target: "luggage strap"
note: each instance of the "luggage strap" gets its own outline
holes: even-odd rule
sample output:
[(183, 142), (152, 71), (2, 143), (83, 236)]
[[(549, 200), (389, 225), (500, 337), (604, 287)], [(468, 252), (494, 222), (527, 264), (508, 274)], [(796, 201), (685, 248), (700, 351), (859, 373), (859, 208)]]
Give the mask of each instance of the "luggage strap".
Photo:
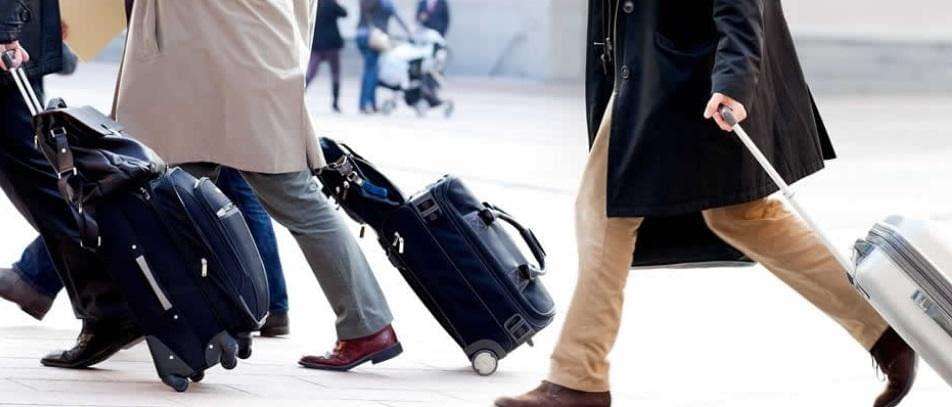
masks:
[(89, 209), (83, 207), (86, 196), (83, 185), (80, 181), (68, 140), (66, 131), (64, 127), (56, 127), (50, 131), (49, 140), (54, 148), (46, 151), (48, 160), (56, 172), (58, 190), (67, 203), (79, 230), (80, 244), (83, 248), (94, 249), (98, 248), (101, 243), (98, 225)]

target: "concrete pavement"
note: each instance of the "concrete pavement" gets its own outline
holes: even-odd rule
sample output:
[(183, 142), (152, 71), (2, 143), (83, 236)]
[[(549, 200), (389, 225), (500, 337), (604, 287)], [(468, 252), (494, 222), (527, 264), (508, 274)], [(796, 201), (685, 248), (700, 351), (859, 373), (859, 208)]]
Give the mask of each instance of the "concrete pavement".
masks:
[[(411, 406), (487, 406), (495, 396), (529, 390), (546, 373), (548, 353), (557, 337), (562, 318), (537, 337), (536, 348), (521, 348), (502, 362), (498, 374), (484, 379), (469, 371), (468, 362), (391, 267), (371, 237), (362, 241), (397, 317), (395, 325), (407, 351), (403, 356), (380, 366), (366, 366), (345, 375), (300, 369), (294, 364), (302, 354), (326, 352), (334, 341), (333, 318), (290, 234), (279, 229), (280, 246), (290, 287), (293, 333), (289, 339), (257, 340), (254, 357), (230, 373), (217, 368), (187, 393), (178, 395), (157, 382), (144, 344), (125, 352), (92, 371), (70, 371), (42, 368), (37, 361), (48, 350), (70, 344), (78, 327), (63, 296), (45, 322), (36, 323), (10, 305), (0, 303), (0, 405), (165, 406), (244, 405)], [(880, 388), (868, 355), (834, 324), (761, 268), (644, 271), (631, 274), (624, 326), (612, 358), (616, 406), (867, 406)], [(550, 253), (551, 272), (545, 279), (563, 313), (574, 283), (573, 195), (584, 160), (585, 142), (581, 88), (461, 77), (450, 83), (449, 94), (456, 99), (457, 114), (449, 120), (435, 114), (421, 120), (405, 107), (390, 117), (366, 117), (355, 114), (356, 82), (345, 82), (344, 115), (330, 114), (326, 85), (322, 79), (308, 96), (321, 134), (342, 139), (388, 172), (409, 194), (447, 172), (463, 176), (481, 198), (501, 205), (537, 231)], [(819, 96), (818, 100), (841, 156), (824, 172), (798, 185), (804, 205), (812, 210), (844, 250), (876, 220), (895, 212), (929, 218), (945, 225), (952, 221), (952, 206), (949, 128), (952, 123), (952, 97), (909, 95)], [(68, 102), (107, 108), (115, 72), (114, 65), (85, 65), (76, 77), (48, 79), (49, 95), (65, 97)], [(9, 264), (35, 235), (6, 200), (0, 200), (0, 263)], [(933, 406), (952, 402), (952, 391), (924, 365), (921, 380), (904, 406)]]

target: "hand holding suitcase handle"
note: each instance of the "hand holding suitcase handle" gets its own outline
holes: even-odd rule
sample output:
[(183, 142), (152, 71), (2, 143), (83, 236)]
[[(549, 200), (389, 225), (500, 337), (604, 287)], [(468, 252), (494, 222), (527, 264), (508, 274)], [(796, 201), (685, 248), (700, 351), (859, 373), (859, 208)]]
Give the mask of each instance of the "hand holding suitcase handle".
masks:
[[(493, 217), (503, 220), (515, 228), (526, 243), (539, 265), (539, 270), (533, 270), (528, 277), (529, 279), (546, 274), (545, 267), (545, 261), (546, 253), (540, 242), (533, 232), (523, 226), (505, 211), (491, 204), (484, 202), (484, 206), (492, 213)], [(486, 222), (491, 224), (491, 221)]]
[(823, 231), (801, 207), (795, 197), (795, 193), (746, 132), (738, 123), (731, 109), (725, 105), (718, 110), (726, 122), (733, 127), (733, 131), (773, 181), (779, 188), (789, 205), (800, 217), (818, 236), (837, 261), (847, 272), (851, 280), (856, 266), (840, 253)]

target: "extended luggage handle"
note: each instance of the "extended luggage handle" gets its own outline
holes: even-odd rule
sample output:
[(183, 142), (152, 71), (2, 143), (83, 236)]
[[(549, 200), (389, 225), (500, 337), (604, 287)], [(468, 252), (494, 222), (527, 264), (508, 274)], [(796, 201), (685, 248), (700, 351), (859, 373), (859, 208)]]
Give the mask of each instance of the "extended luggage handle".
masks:
[(0, 56), (6, 68), (11, 74), (16, 85), (28, 107), (33, 117), (43, 111), (42, 106), (30, 83), (22, 65), (14, 63), (16, 52), (15, 50), (8, 50), (3, 52)]
[(768, 175), (779, 188), (786, 201), (794, 211), (807, 225), (810, 229), (814, 231), (836, 260), (847, 272), (848, 276), (852, 281), (855, 271), (855, 266), (835, 247), (830, 239), (813, 219), (807, 213), (801, 206), (795, 197), (795, 193), (754, 142), (736, 119), (731, 108), (723, 106), (718, 110), (727, 123), (732, 126), (733, 131)]
[(537, 270), (533, 270), (529, 265), (524, 265), (519, 268), (527, 279), (531, 280), (536, 277), (546, 275), (545, 265), (546, 267), (545, 258), (547, 254), (537, 236), (529, 229), (523, 226), (505, 211), (485, 201), (483, 204), (485, 208), (480, 214), (484, 222), (490, 224), (497, 218), (504, 221), (516, 229), (531, 251), (539, 266)]

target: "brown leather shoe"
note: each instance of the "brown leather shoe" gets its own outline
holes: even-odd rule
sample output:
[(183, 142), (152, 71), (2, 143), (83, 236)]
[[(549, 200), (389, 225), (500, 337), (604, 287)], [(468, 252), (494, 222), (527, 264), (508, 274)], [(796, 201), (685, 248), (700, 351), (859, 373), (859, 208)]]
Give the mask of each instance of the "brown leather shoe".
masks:
[(366, 337), (348, 340), (338, 340), (334, 350), (323, 356), (305, 356), (298, 362), (301, 366), (314, 369), (338, 371), (347, 371), (369, 361), (375, 364), (381, 363), (397, 356), (403, 351), (392, 327), (389, 325), (380, 331), (372, 335)]
[(870, 351), (875, 361), (888, 380), (887, 387), (875, 402), (874, 407), (893, 407), (898, 406), (900, 402), (910, 391), (916, 377), (918, 360), (916, 353), (891, 327), (881, 337)]
[(540, 386), (528, 393), (514, 398), (500, 398), (495, 401), (495, 406), (500, 407), (607, 407), (611, 405), (611, 397), (609, 392), (601, 392), (595, 393), (578, 391), (554, 384), (544, 380)]

